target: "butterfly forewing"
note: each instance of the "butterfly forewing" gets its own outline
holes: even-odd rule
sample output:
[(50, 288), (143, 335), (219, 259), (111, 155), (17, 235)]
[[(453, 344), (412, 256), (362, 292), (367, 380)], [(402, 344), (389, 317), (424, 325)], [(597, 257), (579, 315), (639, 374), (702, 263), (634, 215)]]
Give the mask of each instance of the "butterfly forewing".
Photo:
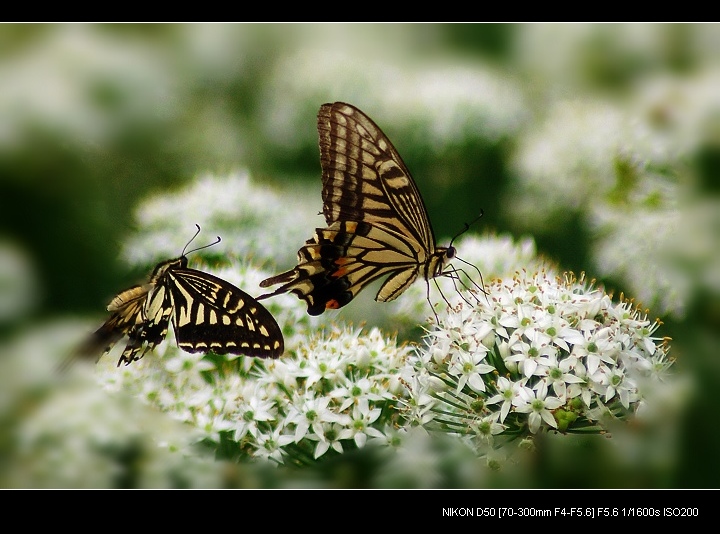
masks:
[(285, 292), (292, 292), (307, 302), (309, 314), (318, 315), (326, 309), (340, 308), (352, 300), (366, 285), (383, 276), (390, 275), (378, 292), (376, 300), (391, 301), (400, 295), (421, 274), (426, 280), (441, 273), (443, 263), (448, 257), (448, 248), (436, 246), (424, 204), (416, 185), (406, 166), (390, 141), (375, 123), (360, 110), (348, 104), (338, 102), (321, 106), (318, 116), (318, 126), (322, 181), (323, 214), (329, 227), (316, 230), (315, 236), (298, 251), (298, 264), (294, 269), (264, 280), (260, 287), (282, 284), (276, 291), (257, 297), (261, 299)]
[(422, 198), (408, 169), (390, 141), (373, 121), (358, 109), (347, 103), (323, 104), (318, 115), (318, 124), (323, 186), (323, 212), (328, 224), (338, 220), (365, 221), (409, 237), (431, 254), (435, 248), (435, 241)]
[[(284, 350), (282, 332), (271, 314), (253, 298), (227, 282), (210, 274), (192, 269), (170, 271), (168, 275), (173, 281), (171, 294), (174, 326), (178, 345), (187, 352), (205, 352), (209, 350), (219, 354), (230, 353), (261, 357), (279, 357)], [(242, 336), (236, 335), (241, 330)]]

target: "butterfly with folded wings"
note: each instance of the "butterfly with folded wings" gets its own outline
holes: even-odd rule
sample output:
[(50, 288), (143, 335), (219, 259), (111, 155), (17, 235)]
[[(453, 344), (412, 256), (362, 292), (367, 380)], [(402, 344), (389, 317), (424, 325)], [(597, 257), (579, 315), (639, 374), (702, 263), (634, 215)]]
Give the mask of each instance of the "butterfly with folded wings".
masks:
[(276, 290), (259, 296), (260, 300), (290, 291), (305, 301), (309, 315), (320, 315), (326, 310), (344, 307), (368, 284), (384, 276), (388, 276), (376, 295), (376, 301), (388, 302), (397, 298), (419, 277), (427, 281), (438, 276), (457, 276), (455, 269), (444, 270), (448, 261), (456, 256), (452, 243), (447, 247), (437, 246), (424, 203), (414, 180), (399, 154), (381, 129), (362, 111), (348, 103), (337, 102), (321, 105), (317, 122), (322, 173), (323, 214), (328, 227), (316, 229), (315, 235), (298, 250), (298, 265), (290, 270), (264, 280), (259, 285), (265, 288), (282, 283)]

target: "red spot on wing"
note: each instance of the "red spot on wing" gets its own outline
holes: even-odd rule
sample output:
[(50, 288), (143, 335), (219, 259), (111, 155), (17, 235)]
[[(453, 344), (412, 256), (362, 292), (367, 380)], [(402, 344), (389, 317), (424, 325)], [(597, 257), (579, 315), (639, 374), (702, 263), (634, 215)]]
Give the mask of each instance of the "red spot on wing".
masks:
[(337, 300), (333, 299), (331, 299), (325, 304), (325, 308), (328, 309), (339, 309), (340, 305)]
[(343, 266), (349, 262), (349, 259), (346, 257), (342, 257), (337, 259), (333, 262), (339, 268), (330, 275), (335, 278), (339, 278), (344, 276), (347, 274), (347, 270)]

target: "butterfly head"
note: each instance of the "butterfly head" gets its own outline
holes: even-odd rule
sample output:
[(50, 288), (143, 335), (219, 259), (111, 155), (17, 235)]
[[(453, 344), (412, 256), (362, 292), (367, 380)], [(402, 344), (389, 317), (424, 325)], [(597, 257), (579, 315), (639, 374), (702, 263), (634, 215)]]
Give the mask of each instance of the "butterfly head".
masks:
[(184, 255), (174, 259), (164, 261), (156, 265), (150, 278), (151, 283), (155, 283), (169, 271), (177, 269), (185, 269), (188, 264), (188, 257)]
[(452, 260), (450, 259), (454, 258), (456, 251), (455, 247), (451, 246), (449, 246), (446, 251), (445, 256), (447, 260)]
[(184, 247), (180, 257), (164, 261), (156, 265), (150, 277), (150, 283), (156, 283), (168, 272), (177, 269), (186, 269), (188, 265), (188, 260), (187, 256), (191, 253), (214, 245), (220, 242), (221, 240), (220, 236), (217, 236), (215, 241), (209, 244), (187, 251), (187, 249), (191, 242), (196, 238), (200, 231), (200, 226), (196, 223), (197, 231)]
[(435, 252), (429, 263), (430, 267), (429, 272), (432, 277), (442, 276), (448, 263), (455, 257), (456, 249), (452, 245), (447, 247), (438, 247)]

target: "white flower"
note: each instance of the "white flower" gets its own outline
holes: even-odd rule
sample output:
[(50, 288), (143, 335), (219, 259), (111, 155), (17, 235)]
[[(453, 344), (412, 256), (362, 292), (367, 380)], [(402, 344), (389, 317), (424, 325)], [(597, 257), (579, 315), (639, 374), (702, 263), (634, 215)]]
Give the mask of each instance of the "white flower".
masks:
[(584, 379), (576, 374), (576, 368), (578, 364), (578, 358), (572, 355), (558, 362), (555, 357), (546, 370), (547, 376), (547, 383), (552, 386), (553, 391), (558, 397), (563, 399), (567, 397), (567, 384), (580, 384), (584, 383)]
[(498, 419), (500, 423), (504, 422), (512, 406), (515, 399), (520, 393), (520, 391), (527, 380), (524, 378), (516, 382), (512, 382), (508, 379), (504, 377), (498, 378), (495, 388), (497, 392), (497, 394), (489, 398), (486, 402), (488, 404), (502, 403), (500, 410)]
[(562, 318), (551, 314), (546, 317), (546, 321), (543, 325), (543, 329), (541, 335), (547, 336), (547, 343), (551, 343), (568, 353), (571, 351), (567, 343), (575, 343), (577, 338), (577, 331), (570, 326), (567, 321)]
[(381, 410), (378, 408), (364, 410), (360, 405), (355, 405), (347, 427), (340, 432), (339, 439), (353, 439), (358, 448), (362, 448), (369, 437), (383, 438), (383, 433), (371, 425), (381, 416)]
[(247, 434), (257, 439), (259, 431), (258, 426), (258, 422), (274, 421), (278, 416), (276, 407), (274, 402), (268, 399), (264, 399), (261, 392), (257, 391), (251, 395), (243, 399), (238, 405), (235, 411), (237, 414), (237, 419), (234, 423), (234, 441), (241, 441)]
[(519, 392), (519, 395), (513, 400), (513, 404), (519, 413), (529, 413), (529, 428), (532, 433), (536, 433), (539, 429), (543, 421), (551, 427), (556, 428), (557, 424), (551, 412), (562, 405), (563, 401), (556, 397), (547, 397), (548, 390), (545, 382), (540, 382), (535, 390), (528, 387), (522, 387)]
[(265, 458), (281, 464), (287, 461), (302, 462), (324, 455), (331, 449), (337, 452), (364, 446), (368, 437), (383, 438), (383, 429), (404, 425), (408, 417), (403, 404), (409, 396), (403, 377), (411, 374), (404, 368), (411, 348), (386, 338), (377, 327), (367, 331), (346, 327), (336, 327), (298, 340), (299, 345), (281, 358), (268, 360), (231, 355), (211, 355), (185, 353), (172, 343), (164, 343), (162, 350), (118, 372), (111, 361), (102, 376), (109, 388), (133, 393), (177, 419), (193, 425), (208, 439), (241, 458)]
[(528, 378), (534, 375), (544, 376), (550, 367), (556, 359), (557, 349), (551, 345), (547, 345), (542, 335), (535, 330), (525, 333), (530, 342), (518, 341), (511, 345), (511, 349), (515, 354), (505, 359), (508, 362), (516, 362), (521, 372)]
[(328, 385), (332, 386), (341, 382), (343, 377), (343, 372), (349, 361), (347, 356), (339, 352), (335, 357), (328, 358), (320, 360), (319, 359), (309, 358), (305, 366), (298, 371), (298, 376), (307, 378), (306, 387), (311, 387), (320, 381), (325, 381)]
[(0, 324), (9, 324), (23, 318), (36, 307), (39, 301), (35, 267), (27, 252), (3, 236), (0, 240), (0, 286), (2, 290), (0, 294)]
[(344, 451), (340, 435), (342, 430), (342, 426), (336, 423), (323, 423), (321, 433), (317, 433), (309, 436), (309, 439), (317, 441), (313, 455), (314, 458), (316, 459), (324, 455), (331, 448), (338, 453), (343, 453)]
[(482, 376), (495, 370), (493, 366), (482, 363), (488, 350), (483, 348), (484, 350), (473, 352), (461, 350), (454, 353), (448, 371), (450, 375), (457, 378), (457, 392), (461, 391), (467, 383), (474, 391), (481, 392), (485, 392), (485, 385)]
[(603, 394), (606, 403), (612, 399), (617, 394), (623, 406), (628, 410), (631, 401), (634, 402), (638, 400), (637, 389), (637, 385), (632, 379), (625, 376), (624, 370), (620, 368), (611, 370), (607, 369), (603, 374), (601, 383), (604, 388)]
[(193, 368), (199, 371), (205, 371), (213, 368), (212, 364), (203, 360), (204, 355), (201, 353), (191, 353), (180, 350), (172, 357), (167, 359), (165, 366), (167, 370), (171, 373), (192, 372)]
[(599, 323), (589, 320), (584, 320), (580, 325), (583, 335), (582, 341), (578, 340), (578, 342), (573, 346), (572, 353), (576, 358), (583, 359), (586, 363), (589, 373), (593, 375), (602, 362), (613, 367), (616, 363), (616, 360), (620, 352), (620, 348), (610, 329), (602, 327)]
[(295, 431), (294, 438), (296, 443), (305, 438), (311, 428), (316, 436), (323, 436), (323, 423), (340, 422), (344, 421), (348, 417), (342, 417), (327, 407), (332, 399), (328, 396), (316, 396), (316, 392), (312, 390), (307, 390), (301, 395), (296, 393), (288, 407), (288, 412), (284, 424), (286, 425), (295, 424)]
[(619, 100), (591, 98), (558, 100), (539, 116), (541, 121), (530, 125), (519, 139), (514, 159), (517, 180), (504, 201), (517, 226), (548, 235), (562, 221), (578, 225), (590, 239), (586, 245), (596, 271), (601, 275), (622, 280), (638, 300), (651, 307), (659, 314), (683, 318), (695, 291), (707, 291), (710, 278), (717, 290), (719, 257), (715, 229), (720, 205), (712, 195), (705, 195), (700, 185), (702, 171), (686, 163), (716, 143), (717, 88), (720, 72), (714, 63), (685, 76), (654, 75), (642, 81), (632, 97)]
[(272, 460), (278, 463), (283, 463), (283, 447), (293, 442), (294, 438), (292, 435), (284, 434), (282, 427), (277, 427), (269, 433), (261, 433), (257, 436), (257, 440), (255, 445), (256, 449), (256, 456), (263, 458)]
[(497, 421), (496, 415), (489, 415), (470, 423), (469, 430), (481, 440), (489, 444), (493, 444), (493, 436), (500, 434), (506, 429), (505, 425)]
[(345, 384), (335, 389), (329, 393), (330, 397), (341, 400), (339, 411), (343, 411), (355, 404), (360, 404), (366, 412), (369, 408), (369, 401), (383, 401), (385, 397), (377, 393), (380, 389), (375, 383), (375, 381), (365, 377), (355, 380), (345, 377)]

